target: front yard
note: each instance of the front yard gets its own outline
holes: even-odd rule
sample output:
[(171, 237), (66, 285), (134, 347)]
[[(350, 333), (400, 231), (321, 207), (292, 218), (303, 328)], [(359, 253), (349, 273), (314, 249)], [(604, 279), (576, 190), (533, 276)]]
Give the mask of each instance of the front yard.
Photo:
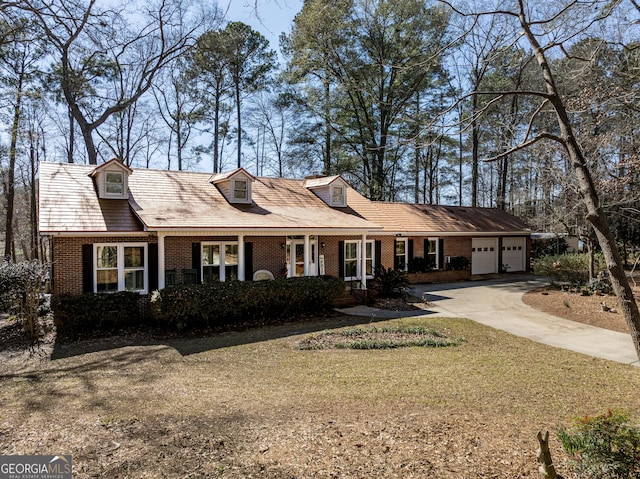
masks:
[(464, 320), (436, 318), (378, 322), (375, 326), (419, 325), (465, 339), (459, 345), (442, 348), (415, 347), (384, 350), (354, 350), (342, 349), (300, 350), (299, 345), (310, 334), (337, 327), (371, 326), (366, 318), (334, 318), (192, 339), (119, 338), (54, 346), (51, 359), (32, 359), (26, 368), (14, 359), (0, 364), (0, 454), (72, 454), (75, 478), (375, 478), (538, 478), (535, 451), (537, 430), (551, 430), (552, 452), (559, 471), (568, 477), (554, 429), (574, 416), (603, 413), (609, 408), (621, 408), (637, 417), (640, 413), (640, 369), (550, 348)]

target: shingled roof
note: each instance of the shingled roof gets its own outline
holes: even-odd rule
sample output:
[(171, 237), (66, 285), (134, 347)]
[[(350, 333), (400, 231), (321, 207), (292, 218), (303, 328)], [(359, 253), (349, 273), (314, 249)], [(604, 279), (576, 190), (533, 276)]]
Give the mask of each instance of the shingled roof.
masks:
[(372, 202), (350, 189), (348, 193), (350, 207), (356, 212), (371, 221), (382, 226), (384, 232), (421, 235), (436, 234), (530, 234), (530, 227), (514, 215), (497, 208), (481, 208), (383, 202)]
[[(348, 190), (348, 206), (344, 208), (332, 208), (309, 189), (309, 181), (278, 178), (255, 177), (252, 184), (252, 204), (230, 204), (217, 187), (211, 183), (211, 175), (207, 173), (142, 169), (133, 169), (128, 181), (129, 200), (99, 199), (91, 175), (97, 167), (91, 165), (63, 164), (42, 162), (40, 166), (40, 231), (45, 234), (58, 232), (73, 233), (91, 233), (159, 231), (168, 230), (299, 230), (330, 230), (336, 233), (356, 232), (427, 235), (432, 234), (530, 234), (529, 226), (516, 217), (499, 209), (372, 202), (352, 189)], [(328, 184), (340, 177), (312, 179), (313, 186)]]
[(215, 186), (210, 183), (211, 174), (194, 172), (135, 169), (129, 178), (129, 200), (99, 200), (90, 174), (96, 166), (71, 164), (42, 163), (40, 170), (40, 228), (42, 232), (91, 232), (187, 229), (241, 229), (254, 230), (285, 229), (295, 230), (324, 229), (351, 231), (368, 231), (382, 229), (376, 224), (368, 221), (349, 208), (335, 209), (329, 207), (311, 191), (303, 188), (303, 180), (256, 178), (252, 188), (252, 204), (242, 205), (229, 203)]

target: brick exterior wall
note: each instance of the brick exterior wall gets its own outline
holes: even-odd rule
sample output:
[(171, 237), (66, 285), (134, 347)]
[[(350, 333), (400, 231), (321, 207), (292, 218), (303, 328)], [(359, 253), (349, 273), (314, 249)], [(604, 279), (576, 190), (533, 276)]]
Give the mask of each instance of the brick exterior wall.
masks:
[[(286, 247), (282, 248), (282, 244), (286, 244), (286, 236), (280, 236), (261, 237), (255, 236), (246, 236), (244, 241), (253, 243), (253, 269), (252, 274), (259, 270), (269, 270), (274, 276), (274, 278), (285, 278), (287, 274), (286, 267)], [(253, 279), (248, 277), (247, 280)]]
[[(53, 294), (65, 293), (82, 294), (83, 288), (82, 245), (97, 243), (134, 243), (138, 242), (157, 243), (157, 237), (54, 237), (52, 241), (53, 263)], [(286, 249), (281, 246), (287, 241), (285, 236), (248, 236), (244, 236), (244, 242), (253, 244), (253, 272), (263, 269), (272, 272), (275, 278), (286, 278)], [(176, 271), (177, 283), (184, 282), (183, 270), (192, 268), (192, 243), (209, 242), (237, 242), (237, 236), (222, 236), (173, 237), (165, 237), (165, 269)], [(339, 267), (339, 241), (360, 241), (362, 236), (320, 236), (317, 240), (319, 255), (325, 255), (325, 275), (340, 276)], [(472, 237), (441, 237), (444, 241), (443, 256), (464, 256), (471, 258)], [(381, 241), (381, 258), (375, 260), (386, 267), (394, 267), (394, 236), (373, 236), (366, 236), (369, 241)], [(413, 256), (424, 256), (424, 237), (409, 237), (413, 242)], [(434, 276), (433, 280), (447, 281), (448, 275)], [(530, 240), (527, 240), (527, 250), (530, 251)], [(245, 279), (251, 280), (252, 276)]]
[(472, 237), (444, 237), (444, 256), (464, 256), (471, 259), (472, 245)]

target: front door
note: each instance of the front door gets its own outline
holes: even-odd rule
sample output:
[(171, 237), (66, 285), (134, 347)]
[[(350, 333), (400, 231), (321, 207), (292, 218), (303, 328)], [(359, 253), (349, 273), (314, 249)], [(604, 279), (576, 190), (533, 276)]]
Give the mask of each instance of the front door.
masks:
[[(304, 239), (291, 239), (287, 241), (287, 253), (288, 277), (297, 277), (304, 276)], [(312, 276), (316, 275), (316, 244), (315, 239), (309, 242), (310, 249), (309, 256), (308, 275)]]

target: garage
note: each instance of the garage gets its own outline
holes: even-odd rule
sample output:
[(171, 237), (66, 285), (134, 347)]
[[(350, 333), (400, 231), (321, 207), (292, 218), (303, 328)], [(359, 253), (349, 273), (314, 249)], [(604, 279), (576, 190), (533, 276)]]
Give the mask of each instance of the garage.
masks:
[(497, 273), (498, 264), (497, 257), (498, 250), (497, 246), (498, 240), (497, 238), (472, 238), (472, 247), (471, 270), (471, 274), (486, 274)]
[(504, 237), (502, 240), (502, 260), (503, 268), (508, 272), (526, 271), (526, 263), (525, 265), (526, 251), (526, 247), (525, 238), (521, 237)]

